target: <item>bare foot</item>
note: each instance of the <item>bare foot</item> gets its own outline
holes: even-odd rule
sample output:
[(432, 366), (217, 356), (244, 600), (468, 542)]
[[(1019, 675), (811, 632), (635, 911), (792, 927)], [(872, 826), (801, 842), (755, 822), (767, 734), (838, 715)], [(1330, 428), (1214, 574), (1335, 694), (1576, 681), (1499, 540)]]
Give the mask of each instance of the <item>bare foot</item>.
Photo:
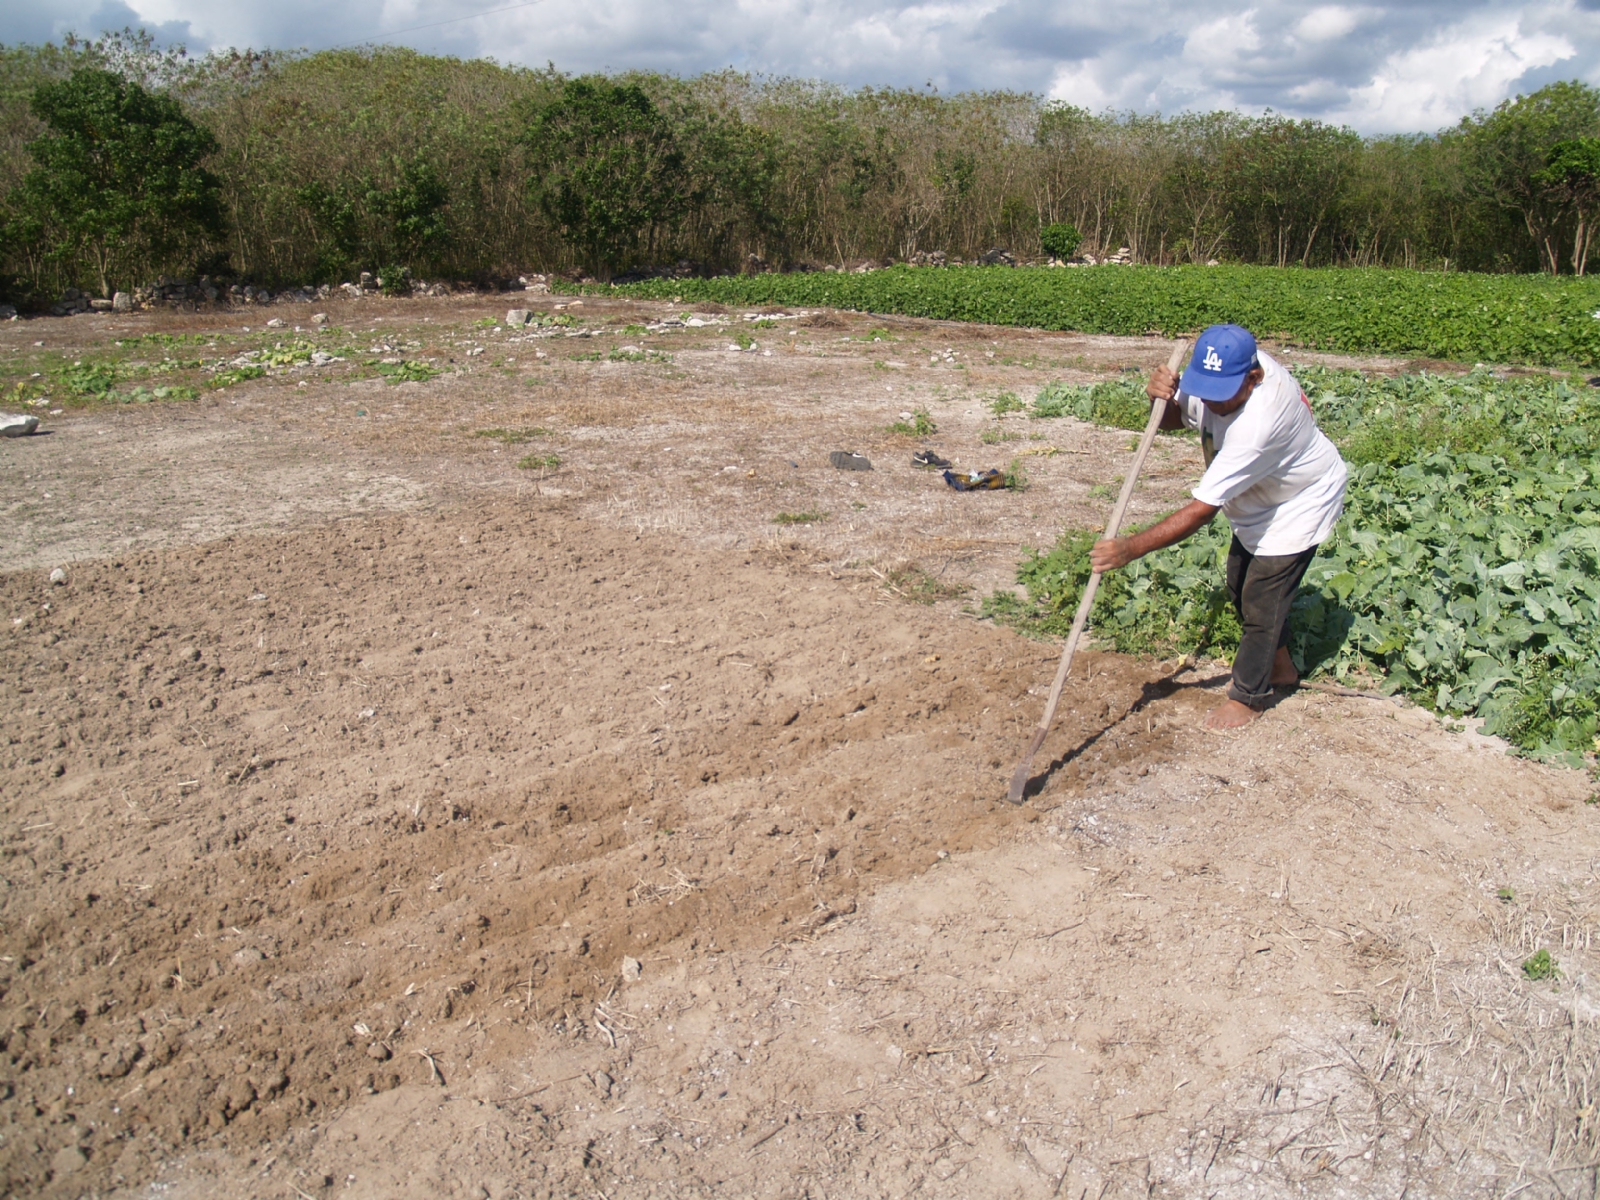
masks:
[(1205, 728), (1213, 730), (1224, 730), (1242, 728), (1261, 715), (1261, 712), (1229, 698), (1209, 713), (1202, 724)]
[(1301, 678), (1286, 648), (1279, 647), (1269, 677), (1269, 685), (1275, 688), (1287, 688), (1297, 686)]

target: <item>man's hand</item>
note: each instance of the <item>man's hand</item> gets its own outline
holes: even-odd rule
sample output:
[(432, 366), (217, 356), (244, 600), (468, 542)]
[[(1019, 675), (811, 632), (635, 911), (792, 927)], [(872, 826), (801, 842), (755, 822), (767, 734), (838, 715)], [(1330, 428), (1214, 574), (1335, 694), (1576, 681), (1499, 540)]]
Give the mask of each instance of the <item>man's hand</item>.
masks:
[(1117, 537), (1097, 541), (1091, 549), (1091, 567), (1098, 574), (1121, 568), (1141, 556), (1134, 552), (1128, 538)]
[(1094, 571), (1101, 573), (1120, 568), (1147, 554), (1182, 541), (1214, 518), (1219, 508), (1192, 499), (1187, 505), (1154, 526), (1135, 535), (1098, 540), (1091, 549), (1091, 564)]
[(1147, 384), (1147, 396), (1152, 400), (1172, 401), (1176, 395), (1179, 377), (1162, 365), (1155, 368)]

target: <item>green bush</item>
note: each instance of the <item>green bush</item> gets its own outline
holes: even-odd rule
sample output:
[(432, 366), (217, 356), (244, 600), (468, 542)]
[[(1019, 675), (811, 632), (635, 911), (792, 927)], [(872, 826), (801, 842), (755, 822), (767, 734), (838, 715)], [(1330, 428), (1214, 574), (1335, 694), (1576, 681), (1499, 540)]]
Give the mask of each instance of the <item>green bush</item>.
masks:
[(1041, 248), (1053, 258), (1063, 260), (1072, 258), (1082, 241), (1082, 236), (1076, 228), (1069, 223), (1056, 223), (1045, 226), (1040, 233)]

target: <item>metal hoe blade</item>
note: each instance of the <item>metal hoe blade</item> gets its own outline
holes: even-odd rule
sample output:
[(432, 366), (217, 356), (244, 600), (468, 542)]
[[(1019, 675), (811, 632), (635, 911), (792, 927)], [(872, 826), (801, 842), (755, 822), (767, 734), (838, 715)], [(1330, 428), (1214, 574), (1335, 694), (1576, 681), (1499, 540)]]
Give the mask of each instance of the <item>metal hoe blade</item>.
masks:
[[(1033, 760), (1048, 734), (1077, 647), (1094, 601), (1101, 575), (1093, 571), (1081, 598), (1043, 714), (1023, 758), (1013, 775), (1007, 798), (1014, 805), (1021, 805), (1031, 772)], [(1104, 538), (1115, 538), (1128, 506), (1137, 478), (1153, 443), (1165, 411), (1166, 401), (1152, 401), (1151, 414), (1105, 531)], [(1174, 349), (1167, 363), (1169, 371), (1177, 373), (1190, 343), (1183, 341)]]

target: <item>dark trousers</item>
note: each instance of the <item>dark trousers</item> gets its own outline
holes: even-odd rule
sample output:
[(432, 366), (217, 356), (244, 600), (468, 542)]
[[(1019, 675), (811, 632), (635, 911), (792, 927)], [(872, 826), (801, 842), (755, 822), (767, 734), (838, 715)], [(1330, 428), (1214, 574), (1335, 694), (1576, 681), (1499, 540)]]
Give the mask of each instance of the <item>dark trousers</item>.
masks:
[(1227, 562), (1227, 588), (1243, 632), (1234, 664), (1229, 698), (1259, 710), (1273, 694), (1269, 679), (1277, 649), (1287, 644), (1289, 611), (1303, 577), (1316, 551), (1315, 546), (1293, 555), (1265, 556), (1250, 554), (1235, 535), (1232, 541)]

